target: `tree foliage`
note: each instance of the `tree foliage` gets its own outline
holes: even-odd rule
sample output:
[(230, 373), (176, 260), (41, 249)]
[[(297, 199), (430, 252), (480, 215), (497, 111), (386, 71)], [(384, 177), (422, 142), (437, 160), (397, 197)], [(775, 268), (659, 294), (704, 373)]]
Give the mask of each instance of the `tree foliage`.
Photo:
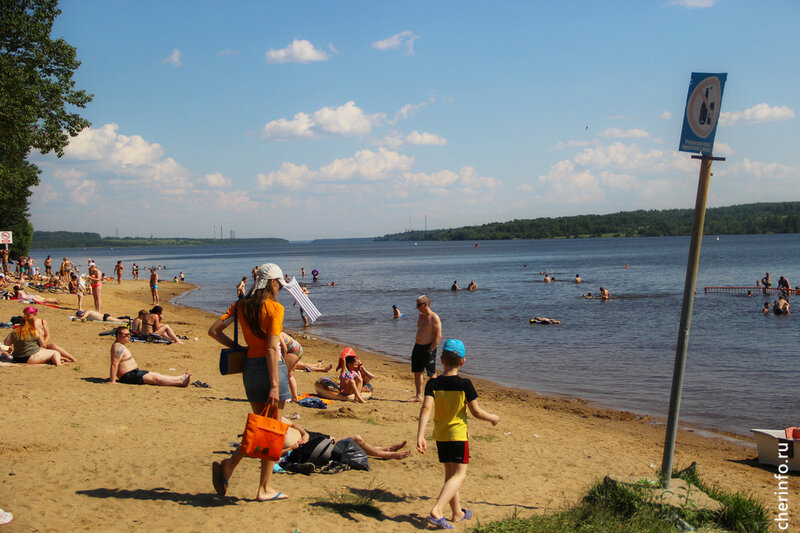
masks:
[[(620, 237), (689, 235), (692, 229), (694, 209), (673, 209), (669, 210), (641, 210), (603, 215), (585, 215), (551, 218), (524, 219), (451, 229), (415, 231), (386, 235), (376, 240), (483, 240), (569, 238), (611, 236)], [(775, 203), (759, 203), (707, 209), (703, 233), (715, 235), (736, 234), (785, 233), (800, 233), (800, 202), (779, 202)]]
[(0, 0), (0, 229), (14, 231), (13, 256), (27, 254), (34, 230), (28, 220), (29, 198), (33, 187), (39, 184), (39, 168), (28, 161), (31, 150), (43, 153), (53, 152), (60, 158), (70, 138), (91, 124), (74, 112), (74, 108), (83, 108), (91, 101), (92, 95), (75, 88), (73, 75), (80, 64), (76, 57), (76, 49), (62, 39), (52, 39), (51, 34), (54, 21), (60, 13), (57, 0)]

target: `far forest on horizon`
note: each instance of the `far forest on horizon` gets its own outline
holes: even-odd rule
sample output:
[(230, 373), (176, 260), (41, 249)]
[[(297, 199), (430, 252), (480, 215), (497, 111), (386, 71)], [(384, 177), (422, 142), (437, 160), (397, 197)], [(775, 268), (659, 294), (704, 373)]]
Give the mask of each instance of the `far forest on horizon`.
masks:
[(175, 246), (208, 245), (253, 244), (280, 244), (290, 242), (280, 238), (249, 238), (237, 239), (188, 238), (176, 237), (172, 238), (120, 237), (101, 237), (99, 233), (83, 232), (53, 231), (34, 231), (31, 245), (31, 249), (89, 248), (116, 248), (140, 246)]
[[(616, 237), (683, 236), (691, 234), (694, 216), (694, 208), (684, 209), (654, 210), (636, 210), (603, 215), (582, 215), (551, 218), (522, 219), (456, 228), (424, 231), (418, 230), (386, 235), (375, 239), (379, 241), (432, 241), (538, 239)], [(725, 207), (707, 208), (703, 235), (728, 235), (784, 233), (800, 233), (800, 202), (775, 202), (746, 204)]]

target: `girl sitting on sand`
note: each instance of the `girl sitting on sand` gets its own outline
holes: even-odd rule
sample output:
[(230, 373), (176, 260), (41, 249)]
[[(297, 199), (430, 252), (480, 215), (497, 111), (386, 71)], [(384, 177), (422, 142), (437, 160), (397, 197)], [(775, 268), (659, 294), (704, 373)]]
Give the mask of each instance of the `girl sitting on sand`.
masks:
[(354, 351), (351, 347), (345, 347), (342, 351), (337, 366), (336, 371), (342, 373), (346, 371), (346, 360), (350, 355), (356, 359), (355, 369), (360, 375), (364, 384), (368, 384), (375, 377), (374, 374), (370, 373), (359, 359)]
[(61, 355), (58, 351), (46, 348), (44, 339), (36, 326), (35, 318), (35, 314), (24, 313), (22, 324), (8, 335), (3, 343), (11, 346), (11, 352), (14, 362), (20, 364), (38, 364), (51, 363), (57, 366), (61, 365)]
[(364, 381), (360, 373), (357, 368), (358, 360), (356, 356), (352, 355), (345, 358), (346, 371), (340, 372), (340, 394), (344, 396), (354, 395), (357, 403), (366, 403), (361, 395), (361, 391)]

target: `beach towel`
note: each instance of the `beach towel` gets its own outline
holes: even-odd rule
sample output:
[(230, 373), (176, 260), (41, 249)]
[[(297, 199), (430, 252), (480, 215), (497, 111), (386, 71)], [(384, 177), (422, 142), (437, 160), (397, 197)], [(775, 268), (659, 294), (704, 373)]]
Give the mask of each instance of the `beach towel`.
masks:
[(320, 312), (311, 301), (306, 294), (304, 294), (302, 289), (294, 277), (291, 281), (284, 285), (284, 287), (292, 296), (306, 314), (310, 322), (312, 323), (321, 316)]

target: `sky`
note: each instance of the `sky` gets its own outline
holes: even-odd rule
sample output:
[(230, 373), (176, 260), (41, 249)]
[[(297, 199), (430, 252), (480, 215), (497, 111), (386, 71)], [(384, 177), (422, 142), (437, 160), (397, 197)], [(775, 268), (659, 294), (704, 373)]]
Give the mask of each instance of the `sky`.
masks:
[(93, 124), (71, 140), (62, 158), (32, 152), (31, 157), (43, 171), (30, 203), (34, 229), (97, 232), (104, 236), (207, 237), (278, 237), (295, 241), (322, 238), (371, 237), (408, 230), (447, 228), (517, 219), (694, 207), (700, 162), (678, 149), (691, 72), (727, 73), (713, 154), (727, 160), (714, 162), (707, 206), (800, 200), (800, 3), (795, 0), (537, 1), (228, 1), (224, 2), (87, 0), (62, 0), (53, 33), (76, 47), (81, 65), (75, 76), (76, 86), (95, 95), (81, 114)]

